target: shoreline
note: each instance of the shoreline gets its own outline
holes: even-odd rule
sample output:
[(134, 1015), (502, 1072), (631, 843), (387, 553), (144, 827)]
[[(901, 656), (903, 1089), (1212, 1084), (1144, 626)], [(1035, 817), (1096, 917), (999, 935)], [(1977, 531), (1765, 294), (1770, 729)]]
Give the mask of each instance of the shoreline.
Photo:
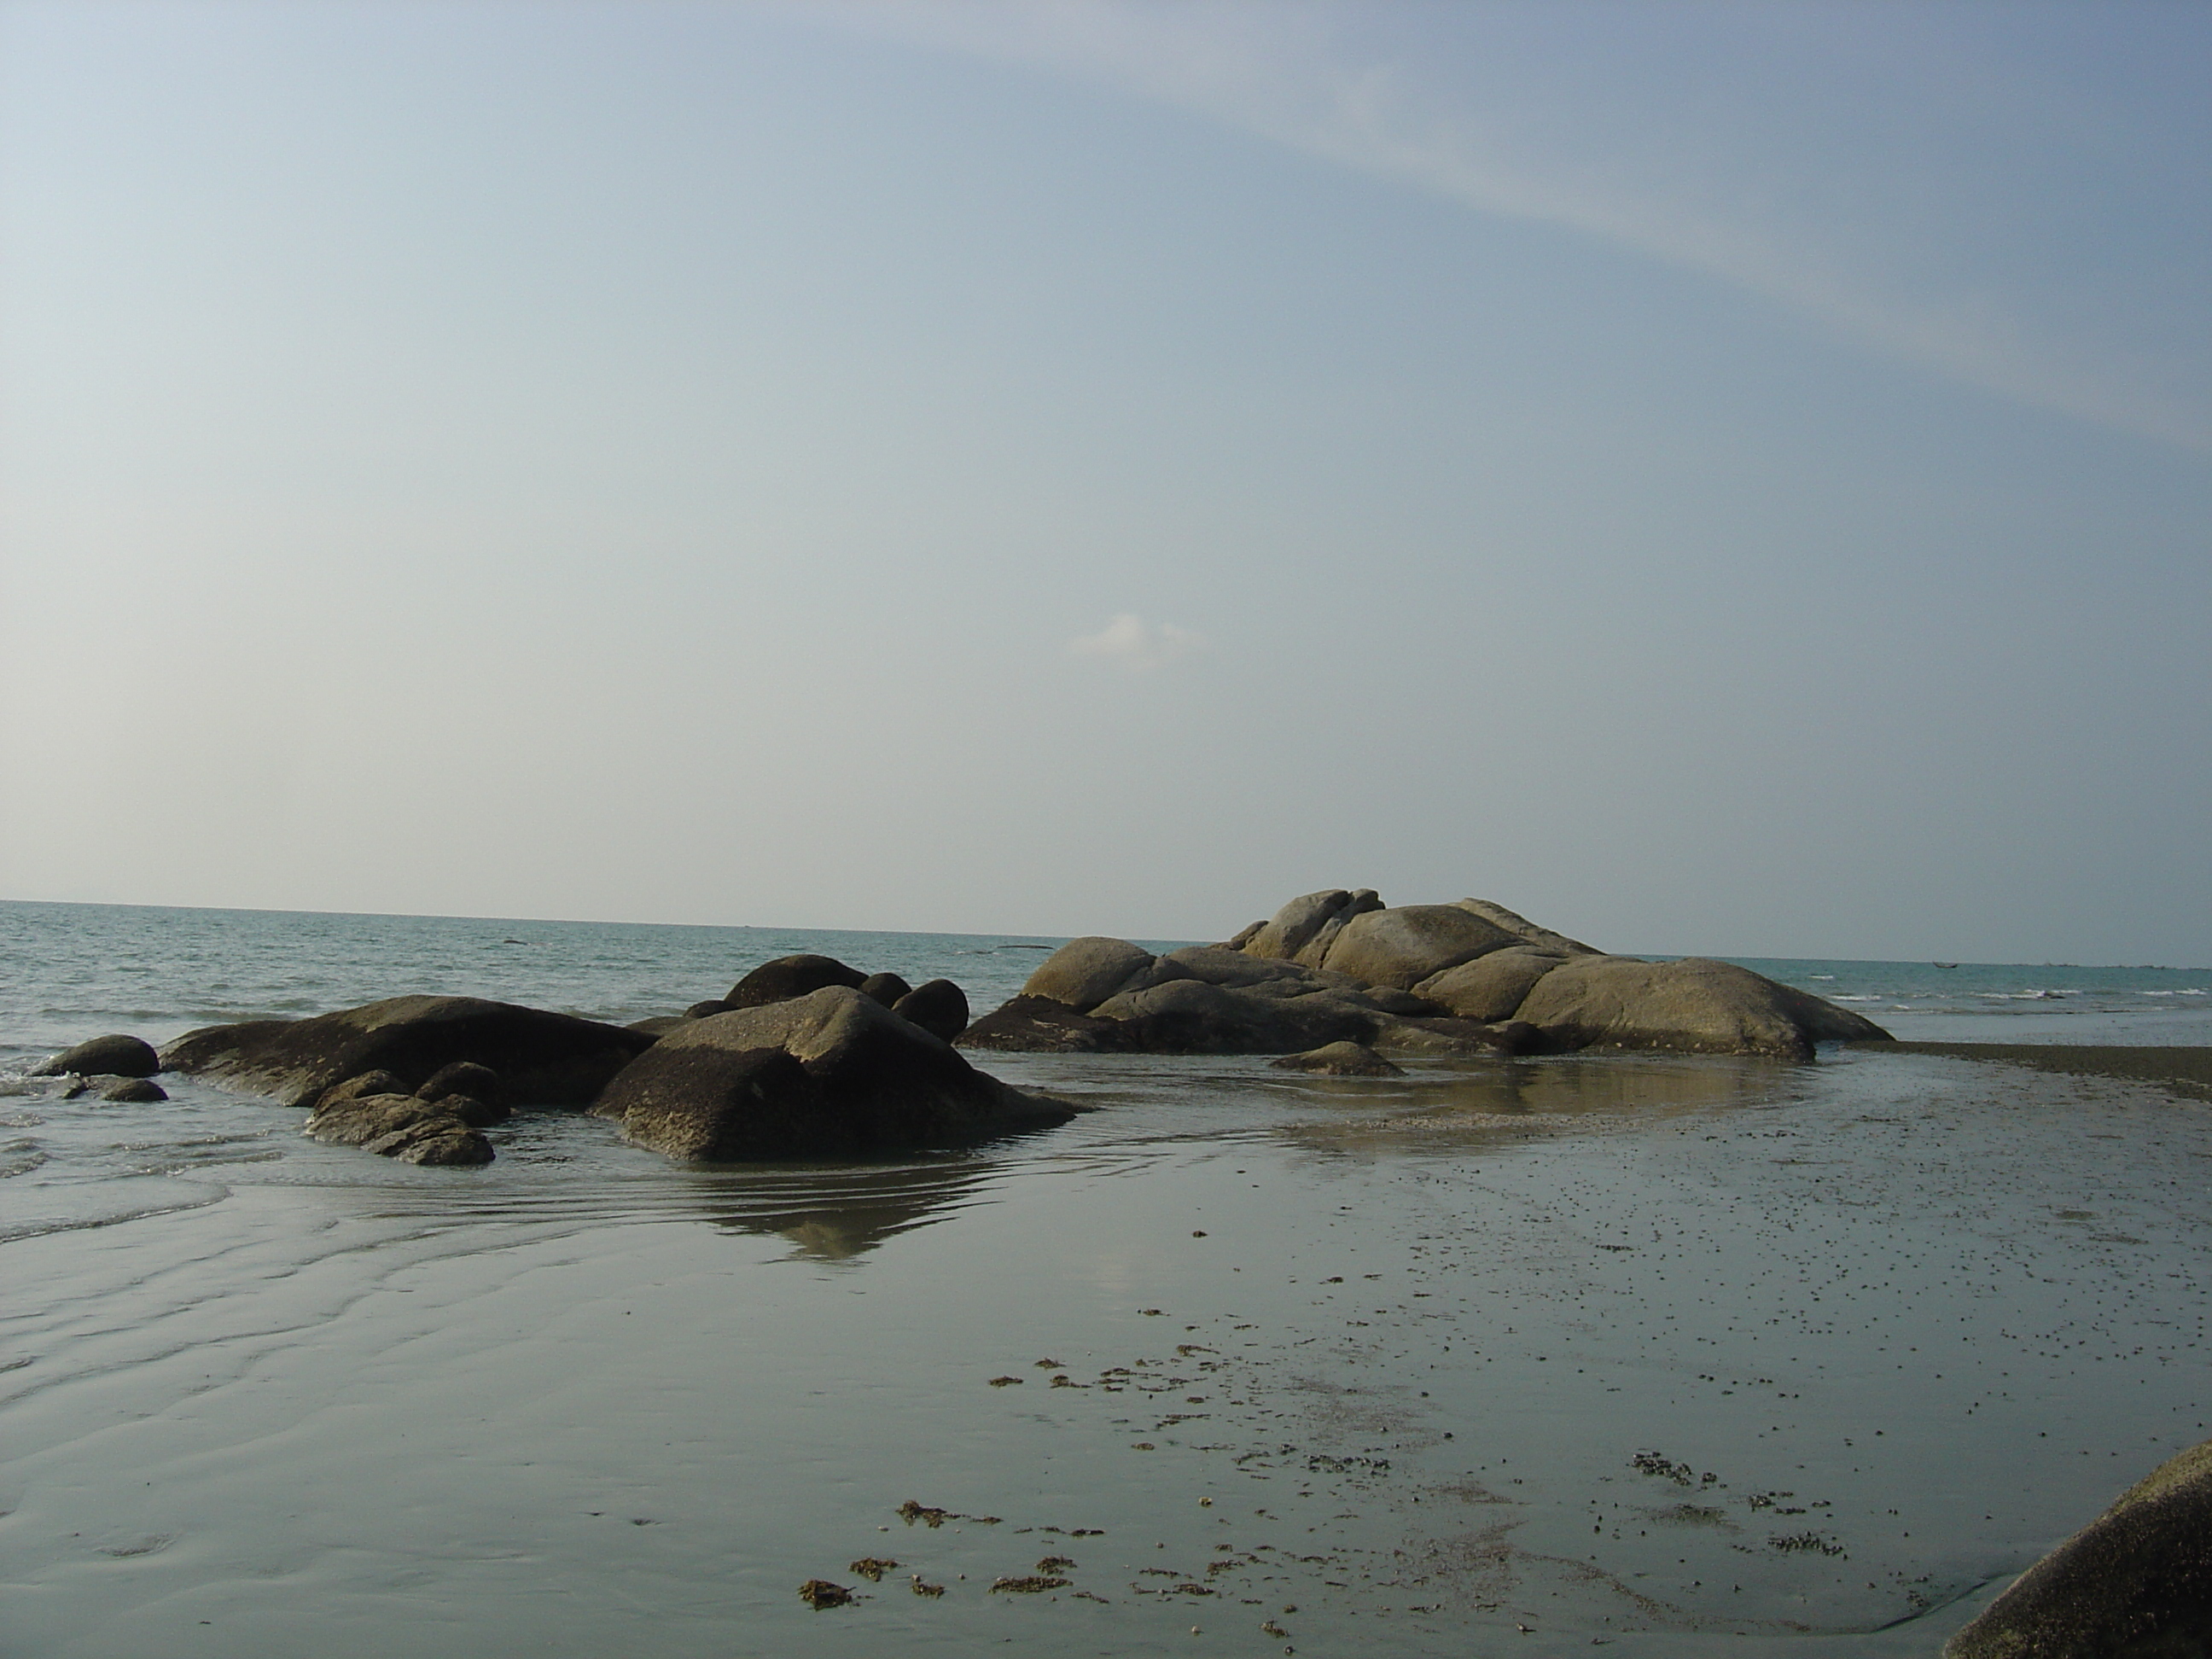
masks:
[(2212, 1047), (2136, 1046), (2120, 1044), (2017, 1043), (1863, 1039), (1842, 1046), (1857, 1051), (1934, 1055), (2009, 1064), (2047, 1072), (2148, 1083), (2194, 1097), (2212, 1099)]

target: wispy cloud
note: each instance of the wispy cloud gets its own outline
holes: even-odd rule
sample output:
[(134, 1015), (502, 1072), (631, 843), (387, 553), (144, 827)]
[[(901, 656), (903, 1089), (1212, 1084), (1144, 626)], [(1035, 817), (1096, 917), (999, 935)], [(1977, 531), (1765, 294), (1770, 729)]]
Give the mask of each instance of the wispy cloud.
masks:
[[(2017, 400), (2196, 451), (2212, 453), (2212, 396), (2172, 370), (2154, 343), (2136, 350), (2077, 331), (1981, 277), (1942, 282), (1926, 273), (1952, 267), (1989, 210), (1987, 190), (1969, 172), (1943, 181), (1957, 198), (1917, 217), (1907, 209), (1822, 222), (1765, 156), (1719, 114), (1709, 131), (1639, 130), (1604, 106), (1601, 88), (1581, 107), (1538, 111), (1553, 89), (1540, 84), (1516, 100), (1490, 85), (1455, 88), (1404, 50), (1352, 45), (1364, 9), (1322, 4), (1147, 3), (1139, 0), (874, 0), (858, 9), (830, 0), (821, 9), (854, 22), (977, 53), (1036, 64), (1155, 98), (1333, 162), (1399, 179), (1482, 212), (1557, 225), (1749, 290), (1887, 354)], [(1924, 210), (1930, 184), (1894, 154), (1865, 167), (1840, 195), (1878, 204), (1911, 197)], [(1865, 117), (1870, 149), (1880, 148), (1885, 110)], [(1931, 225), (1952, 226), (1942, 246), (1914, 246)], [(2016, 221), (2032, 224), (2037, 204), (2021, 203)]]
[(1130, 672), (1149, 672), (1204, 651), (1208, 642), (1197, 632), (1170, 623), (1150, 623), (1135, 613), (1117, 613), (1098, 632), (1070, 640), (1067, 649), (1071, 654), (1106, 660)]

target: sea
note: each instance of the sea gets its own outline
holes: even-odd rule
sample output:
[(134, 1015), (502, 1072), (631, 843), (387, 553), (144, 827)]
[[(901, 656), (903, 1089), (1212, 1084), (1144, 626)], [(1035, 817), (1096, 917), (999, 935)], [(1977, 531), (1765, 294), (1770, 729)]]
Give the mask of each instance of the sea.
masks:
[[(2212, 1279), (2212, 1103), (2139, 1084), (1893, 1051), (1827, 1049), (1813, 1065), (1656, 1054), (1419, 1061), (1388, 1080), (1304, 1078), (1245, 1057), (980, 1055), (987, 1070), (1085, 1109), (1065, 1127), (956, 1153), (836, 1164), (677, 1167), (582, 1113), (527, 1112), (490, 1132), (500, 1156), (483, 1170), (419, 1170), (303, 1139), (299, 1112), (173, 1077), (158, 1105), (70, 1099), (33, 1067), (84, 1036), (313, 1013), (416, 990), (485, 995), (624, 1024), (720, 994), (757, 963), (802, 950), (964, 988), (979, 1012), (1012, 994), (1058, 939), (0, 902), (0, 1653), (45, 1656), (637, 1655), (1583, 1653), (1928, 1655), (2016, 1574), (2162, 1458), (2208, 1436), (2204, 1291)], [(2212, 970), (2172, 967), (1746, 960), (1914, 1040), (2203, 1046), (2212, 1040)]]

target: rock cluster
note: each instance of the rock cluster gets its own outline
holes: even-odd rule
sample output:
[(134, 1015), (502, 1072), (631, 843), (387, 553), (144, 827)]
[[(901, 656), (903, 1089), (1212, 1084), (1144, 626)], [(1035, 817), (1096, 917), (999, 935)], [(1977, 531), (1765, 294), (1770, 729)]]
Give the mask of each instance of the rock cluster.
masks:
[(155, 1065), (311, 1109), (307, 1133), (416, 1164), (482, 1164), (495, 1155), (483, 1129), (504, 1120), (514, 1104), (587, 1107), (621, 1121), (630, 1139), (677, 1158), (722, 1160), (835, 1156), (952, 1146), (1066, 1121), (1073, 1109), (1017, 1091), (978, 1071), (949, 1044), (969, 1021), (966, 995), (948, 980), (912, 987), (895, 974), (866, 975), (826, 957), (794, 956), (761, 964), (722, 998), (693, 1005), (684, 1014), (622, 1027), (505, 1003), (460, 997), (404, 996), (303, 1020), (258, 1021), (199, 1030), (143, 1058)]
[(1810, 1059), (1815, 1042), (1886, 1036), (1878, 1026), (1826, 1000), (1729, 963), (1696, 958), (1660, 963), (1605, 954), (1486, 900), (1389, 908), (1370, 890), (1334, 890), (1303, 896), (1221, 945), (1186, 947), (1158, 957), (1128, 941), (1095, 936), (1073, 941), (1042, 963), (1018, 996), (969, 1028), (959, 1041), (969, 1048), (1175, 1053), (1292, 1053), (1346, 1042), (1401, 1053), (1556, 1052), (1598, 1046)]

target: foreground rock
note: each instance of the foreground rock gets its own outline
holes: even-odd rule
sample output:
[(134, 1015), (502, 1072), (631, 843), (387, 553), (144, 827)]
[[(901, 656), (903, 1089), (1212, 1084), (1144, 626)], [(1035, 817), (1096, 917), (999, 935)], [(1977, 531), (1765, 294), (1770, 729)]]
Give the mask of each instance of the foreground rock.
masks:
[(832, 983), (799, 997), (686, 1022), (629, 1064), (608, 1085), (592, 1110), (620, 1120), (629, 1139), (675, 1158), (715, 1161), (845, 1156), (964, 1145), (1021, 1130), (1055, 1126), (1073, 1115), (1072, 1109), (1013, 1090), (978, 1070), (945, 1042), (852, 986)]
[(473, 1121), (496, 1121), (507, 1115), (503, 1109), (488, 1109), (464, 1096), (447, 1095), (434, 1100), (410, 1094), (348, 1094), (318, 1105), (305, 1126), (305, 1133), (330, 1143), (355, 1146), (407, 1163), (430, 1165), (481, 1165), (494, 1161), (495, 1150)]
[(34, 1068), (29, 1075), (40, 1077), (72, 1075), (148, 1078), (164, 1069), (155, 1048), (142, 1039), (131, 1035), (116, 1034), (94, 1038), (72, 1047)]
[(1348, 1042), (1387, 1052), (1444, 1054), (1560, 1052), (1596, 1046), (1809, 1059), (1818, 1042), (1878, 1039), (1881, 1028), (1821, 999), (1728, 963), (1698, 959), (1656, 963), (1607, 955), (1485, 899), (1390, 908), (1370, 890), (1331, 890), (1302, 896), (1222, 945), (1186, 947), (1158, 957), (1129, 941), (1095, 936), (1073, 941), (1041, 964), (1017, 997), (969, 1027), (957, 1040), (969, 1049), (1168, 1053), (1298, 1053)]
[(2045, 1556), (1945, 1645), (1945, 1659), (2118, 1659), (2122, 1656), (2201, 1656), (2212, 1652), (2212, 1442), (2204, 1442), (2169, 1460), (2124, 1494), (2103, 1516)]
[(651, 1035), (574, 1017), (475, 998), (416, 995), (395, 998), (307, 1019), (258, 1021), (204, 1029), (186, 1034), (161, 1051), (162, 1066), (295, 1106), (310, 1104), (335, 1085), (369, 1071), (388, 1071), (405, 1092), (421, 1087), (441, 1069), (464, 1060), (496, 1073), (509, 1102), (550, 1106), (587, 1106), (616, 1073), (653, 1044)]

